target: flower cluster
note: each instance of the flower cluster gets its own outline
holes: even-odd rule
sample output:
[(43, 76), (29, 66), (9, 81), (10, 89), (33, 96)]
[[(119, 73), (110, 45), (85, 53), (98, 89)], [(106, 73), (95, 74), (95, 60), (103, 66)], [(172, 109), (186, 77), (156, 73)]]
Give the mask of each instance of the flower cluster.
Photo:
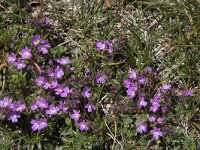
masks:
[[(166, 113), (169, 109), (171, 102), (171, 97), (173, 93), (172, 86), (171, 84), (166, 83), (159, 87), (157, 87), (154, 83), (156, 80), (157, 74), (153, 71), (151, 67), (147, 67), (143, 73), (141, 73), (137, 70), (130, 70), (129, 75), (128, 73), (128, 78), (124, 80), (124, 84), (127, 89), (126, 91), (127, 95), (137, 106), (139, 111), (144, 112), (142, 113), (148, 112), (146, 120), (147, 122), (142, 121), (138, 121), (137, 124), (137, 131), (140, 133), (147, 133), (148, 129), (150, 130), (150, 133), (156, 141), (157, 140), (161, 137), (163, 137), (164, 134), (162, 130), (162, 126), (165, 122), (165, 115)], [(190, 96), (192, 93), (192, 91), (185, 91), (179, 90), (178, 95)]]
[[(89, 114), (96, 110), (96, 102), (92, 99), (93, 94), (92, 93), (93, 88), (88, 82), (91, 77), (91, 73), (89, 68), (85, 68), (85, 78), (81, 79), (81, 78), (76, 77), (75, 70), (77, 69), (73, 65), (72, 61), (69, 56), (63, 56), (55, 60), (49, 60), (47, 65), (45, 62), (44, 65), (36, 66), (40, 68), (40, 72), (35, 72), (36, 76), (34, 80), (37, 88), (45, 94), (42, 96), (40, 95), (36, 96), (36, 99), (32, 101), (28, 107), (33, 115), (34, 116), (31, 121), (32, 129), (34, 131), (42, 130), (48, 127), (48, 121), (53, 119), (53, 117), (58, 117), (62, 115), (67, 116), (76, 122), (79, 127), (81, 131), (85, 131), (89, 130), (90, 126), (87, 120), (90, 118), (85, 118), (84, 112)], [(35, 61), (35, 63), (40, 64), (35, 58), (35, 54), (40, 55), (44, 55), (48, 53), (51, 47), (47, 41), (42, 39), (41, 35), (31, 36), (30, 42), (30, 46), (25, 46), (19, 53), (21, 57), (17, 59), (17, 54), (13, 53), (9, 56), (7, 60), (9, 64), (14, 64), (16, 67), (15, 63), (18, 62), (18, 66), (17, 69), (21, 70), (27, 66), (32, 65)], [(99, 72), (93, 77), (97, 84), (105, 84), (107, 80), (106, 74)], [(19, 62), (21, 63), (19, 66)]]
[(15, 102), (12, 102), (12, 99), (9, 97), (5, 97), (1, 100), (0, 101), (0, 109), (2, 112), (6, 112), (7, 116), (7, 119), (12, 122), (14, 123), (18, 122), (18, 120), (20, 117), (22, 112), (26, 109), (26, 105), (24, 104), (19, 100)]
[(52, 19), (48, 18), (50, 17), (45, 17), (41, 16), (40, 17), (36, 17), (27, 19), (27, 21), (26, 22), (30, 24), (33, 24), (37, 27), (49, 27), (53, 25), (54, 24)]
[(115, 38), (111, 40), (101, 41), (97, 41), (96, 44), (96, 49), (100, 51), (102, 51), (106, 50), (109, 54), (114, 53), (112, 52), (119, 48), (119, 46), (116, 38)]
[(38, 52), (43, 54), (47, 54), (49, 49), (51, 48), (50, 44), (45, 40), (42, 39), (40, 35), (36, 35), (31, 37), (30, 46), (33, 46), (33, 49), (29, 48), (31, 47), (26, 46), (19, 52), (19, 56), (18, 58), (16, 53), (12, 53), (12, 54), (8, 56), (7, 61), (9, 64), (13, 64), (15, 68), (18, 68), (16, 69), (21, 70), (25, 68), (30, 61), (31, 63), (31, 60), (33, 56), (33, 50), (36, 48)]

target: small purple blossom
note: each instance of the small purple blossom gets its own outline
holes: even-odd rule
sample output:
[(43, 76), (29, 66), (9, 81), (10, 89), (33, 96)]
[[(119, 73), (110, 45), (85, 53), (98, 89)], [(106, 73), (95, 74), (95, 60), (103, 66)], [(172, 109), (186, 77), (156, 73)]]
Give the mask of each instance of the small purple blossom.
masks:
[(50, 84), (52, 89), (55, 89), (58, 85), (58, 81), (56, 80), (52, 81)]
[(30, 59), (32, 57), (31, 50), (31, 49), (26, 46), (20, 51), (20, 55), (22, 56), (22, 59)]
[(147, 72), (153, 72), (152, 66), (151, 68), (149, 65), (146, 69)]
[(178, 92), (179, 97), (180, 96), (191, 96), (193, 93), (193, 91), (189, 90), (188, 91), (180, 90)]
[(45, 40), (42, 40), (40, 43), (40, 44), (37, 49), (38, 49), (39, 52), (43, 54), (47, 54), (48, 53), (48, 49), (52, 48), (51, 47), (49, 43)]
[(51, 89), (51, 84), (48, 82), (47, 81), (44, 85), (44, 89)]
[(61, 79), (64, 75), (64, 70), (63, 72), (62, 68), (59, 67), (61, 66), (57, 66), (55, 70), (55, 76), (57, 79)]
[(155, 98), (154, 99), (150, 99), (150, 101), (153, 107), (155, 106), (156, 107), (160, 107), (160, 100)]
[(136, 70), (132, 70), (129, 74), (129, 78), (132, 79), (136, 80), (137, 78), (138, 71)]
[(144, 85), (146, 82), (146, 78), (142, 76), (140, 76), (138, 80), (139, 84)]
[(164, 120), (165, 119), (160, 117), (158, 118), (157, 119), (158, 124), (163, 124)]
[(137, 91), (137, 87), (129, 87), (127, 91), (126, 89), (127, 94), (131, 99), (135, 97), (136, 93), (135, 92)]
[(150, 134), (154, 136), (152, 137), (156, 140), (157, 140), (161, 137), (163, 136), (163, 132), (159, 129), (161, 128), (154, 127), (154, 129), (150, 131)]
[(77, 69), (74, 67), (70, 67), (70, 71), (73, 72)]
[(163, 90), (170, 90), (172, 86), (170, 85), (172, 84), (165, 84), (160, 88)]
[(62, 110), (64, 114), (67, 114), (68, 113), (68, 109), (70, 109), (66, 106), (65, 105), (62, 101), (60, 101), (59, 106), (60, 110)]
[(53, 70), (51, 69), (50, 68), (47, 72), (48, 77), (54, 78), (55, 76), (55, 74)]
[(80, 110), (73, 110), (73, 114), (70, 115), (70, 118), (76, 120), (74, 121), (78, 121), (81, 115), (80, 112)]
[(1, 100), (0, 101), (0, 107), (3, 108), (10, 108), (12, 105), (12, 101), (9, 97), (5, 97)]
[(47, 127), (48, 126), (47, 119), (45, 118), (40, 118), (39, 123), (39, 124), (38, 130), (41, 130)]
[(124, 80), (124, 84), (126, 88), (127, 88), (131, 87), (131, 83), (132, 83), (129, 79), (125, 79), (127, 80)]
[(96, 49), (100, 51), (105, 49), (106, 47), (106, 46), (105, 42), (103, 42), (97, 41), (96, 44)]
[(147, 106), (147, 102), (145, 100), (145, 94), (144, 93), (142, 94), (141, 95), (138, 102), (138, 108), (146, 107)]
[(38, 104), (37, 106), (36, 102), (32, 102), (30, 107), (32, 111), (34, 111), (38, 109)]
[(61, 65), (67, 65), (71, 63), (71, 60), (70, 59), (66, 57), (61, 57), (63, 58), (57, 59), (57, 63), (59, 63)]
[(108, 77), (104, 74), (100, 73), (96, 75), (96, 83), (100, 83), (99, 84), (101, 83), (104, 84), (106, 82), (107, 78)]
[(52, 104), (50, 105), (48, 110), (46, 110), (46, 114), (52, 116), (52, 115), (56, 115), (60, 110), (60, 108), (59, 107), (54, 105), (55, 104)]
[(149, 122), (154, 123), (156, 122), (156, 117), (154, 115), (150, 115), (149, 118)]
[(83, 107), (86, 108), (88, 112), (93, 112), (91, 111), (96, 110), (96, 106), (95, 105), (91, 103), (88, 103)]
[(12, 111), (19, 112), (20, 113), (24, 110), (26, 109), (26, 105), (22, 103), (20, 102), (22, 101), (17, 101), (16, 103), (11, 106)]
[(8, 63), (13, 64), (16, 62), (17, 58), (15, 53), (11, 53), (10, 56), (9, 55), (7, 59)]
[(112, 42), (111, 42), (108, 40), (105, 41), (106, 47), (106, 49), (109, 54), (113, 53), (113, 49), (112, 44), (113, 46)]
[(8, 117), (8, 120), (14, 123), (18, 122), (18, 120), (20, 117), (20, 116), (19, 112), (11, 112)]
[(80, 130), (82, 131), (86, 130), (85, 131), (89, 130), (88, 123), (87, 121), (83, 120), (83, 121), (78, 123), (79, 127)]
[(37, 85), (40, 86), (44, 85), (45, 81), (44, 77), (40, 76), (35, 79)]
[(15, 62), (14, 65), (18, 70), (21, 70), (25, 68), (26, 67), (26, 63), (25, 65), (24, 60), (19, 60)]
[(150, 111), (155, 112), (159, 110), (160, 106), (156, 105), (154, 105), (150, 107)]
[(85, 87), (83, 90), (82, 94), (84, 98), (90, 98), (91, 96), (91, 88)]
[(36, 103), (40, 109), (48, 108), (48, 105), (47, 100), (43, 99), (44, 98), (39, 98), (36, 102)]
[(138, 129), (137, 127), (137, 131), (141, 133), (145, 133), (147, 130), (147, 124), (143, 122), (138, 122), (137, 125)]
[(31, 121), (32, 127), (31, 127), (33, 131), (39, 130), (40, 128), (40, 122), (41, 121), (32, 119)]
[(72, 93), (72, 89), (69, 89), (69, 87), (65, 87), (64, 89), (63, 87), (63, 92), (59, 94), (61, 95), (60, 96), (65, 98), (66, 97), (71, 93)]
[(36, 47), (40, 44), (41, 40), (41, 36), (39, 35), (35, 35), (37, 36), (32, 36), (31, 39), (31, 43), (30, 41), (31, 46), (36, 46)]
[(88, 73), (90, 73), (90, 69), (89, 68), (85, 68), (85, 72)]
[(57, 87), (55, 90), (55, 94), (58, 95), (59, 95), (63, 92), (63, 88), (61, 87)]

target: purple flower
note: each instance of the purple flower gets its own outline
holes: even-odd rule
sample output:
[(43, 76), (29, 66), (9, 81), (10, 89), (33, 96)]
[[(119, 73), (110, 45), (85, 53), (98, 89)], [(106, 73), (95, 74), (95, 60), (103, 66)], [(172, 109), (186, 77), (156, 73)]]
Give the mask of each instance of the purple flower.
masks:
[(47, 72), (48, 77), (53, 77), (51, 78), (55, 77), (55, 74), (52, 69), (49, 69)]
[(39, 78), (38, 76), (35, 80), (37, 85), (40, 86), (44, 85), (45, 81), (44, 77), (39, 76)]
[(76, 120), (74, 121), (78, 121), (81, 115), (80, 112), (80, 110), (73, 110), (73, 114), (70, 115), (70, 118)]
[(31, 121), (32, 127), (31, 127), (33, 131), (40, 130), (40, 122), (41, 121), (37, 120), (32, 119)]
[(51, 104), (49, 107), (49, 110), (46, 110), (46, 114), (52, 116), (52, 115), (56, 115), (60, 110), (60, 108), (59, 107), (54, 105), (55, 104)]
[(104, 84), (106, 82), (107, 78), (108, 77), (104, 74), (100, 73), (96, 75), (96, 83), (100, 83)]
[(0, 101), (0, 107), (5, 108), (10, 108), (12, 105), (11, 106), (12, 102), (12, 101), (9, 97), (5, 97), (1, 100)]
[(194, 93), (190, 90), (189, 91), (179, 90), (178, 92), (179, 97), (180, 96), (190, 96)]
[(138, 102), (138, 108), (146, 107), (147, 106), (147, 102), (145, 100), (145, 94), (144, 93), (142, 94), (141, 95)]
[(93, 112), (91, 111), (96, 110), (96, 106), (95, 105), (91, 103), (88, 103), (83, 107), (86, 108), (88, 112)]
[(163, 124), (164, 120), (165, 119), (160, 117), (158, 118), (157, 119), (158, 124)]
[(66, 106), (65, 105), (62, 101), (60, 101), (59, 106), (60, 110), (64, 111), (62, 112), (66, 114), (68, 113), (68, 109), (70, 109)]
[(62, 68), (59, 67), (61, 66), (57, 66), (55, 70), (55, 76), (57, 79), (61, 79), (64, 75), (64, 70), (63, 72)]
[(150, 101), (152, 105), (152, 106), (159, 107), (160, 107), (160, 101), (161, 100), (157, 99), (153, 98), (155, 99), (150, 99)]
[(38, 120), (31, 119), (33, 120), (31, 120), (32, 128), (33, 131), (40, 130), (41, 130), (47, 127), (48, 126), (47, 119), (45, 118), (41, 118)]
[(74, 67), (70, 67), (70, 71), (73, 72), (77, 69)]
[(8, 117), (8, 120), (14, 123), (18, 122), (18, 118), (20, 118), (19, 112), (11, 112)]
[(47, 119), (45, 118), (40, 118), (39, 122), (38, 120), (39, 125), (38, 130), (41, 130), (47, 127), (48, 126)]
[(152, 104), (151, 108), (150, 106), (150, 111), (155, 112), (160, 108), (160, 100), (155, 98), (153, 99), (150, 100), (150, 101)]
[(50, 84), (52, 89), (55, 89), (58, 85), (58, 81), (56, 80), (52, 81)]
[(69, 89), (69, 87), (65, 87), (63, 90), (62, 94), (61, 92), (60, 95), (62, 97), (67, 97), (68, 95), (68, 94), (72, 93), (72, 89)]
[(136, 70), (132, 70), (129, 74), (129, 78), (132, 79), (136, 80), (137, 78), (138, 71)]
[(86, 73), (90, 73), (90, 69), (88, 68), (86, 68), (85, 71)]
[(149, 122), (155, 123), (156, 121), (156, 117), (154, 115), (150, 115), (152, 116), (149, 116)]
[(8, 63), (13, 64), (14, 64), (17, 59), (16, 54), (15, 53), (11, 53), (10, 56), (9, 55), (7, 59)]
[(39, 35), (35, 35), (37, 36), (32, 36), (31, 39), (31, 43), (30, 41), (31, 46), (38, 46), (40, 44), (41, 40), (41, 36)]
[(105, 49), (106, 47), (106, 46), (105, 42), (103, 42), (97, 41), (96, 44), (96, 49), (100, 51)]
[(25, 68), (26, 66), (24, 62), (24, 60), (18, 60), (18, 61), (14, 63), (14, 66), (19, 70), (21, 70)]
[(127, 88), (131, 87), (131, 83), (132, 83), (129, 79), (125, 79), (127, 80), (124, 80), (125, 87)]
[(39, 98), (36, 102), (36, 103), (40, 109), (48, 108), (48, 105), (47, 100), (43, 99), (44, 98)]
[(26, 105), (21, 103), (21, 101), (17, 101), (16, 103), (11, 106), (12, 111), (18, 112), (22, 113), (21, 112), (26, 109)]
[(47, 81), (44, 85), (44, 89), (51, 89), (51, 84), (48, 82)]
[(105, 41), (106, 47), (106, 49), (109, 54), (113, 53), (113, 50), (112, 43), (108, 40)]
[(147, 72), (153, 72), (153, 70), (149, 65), (146, 69)]
[(88, 123), (87, 121), (83, 120), (83, 121), (78, 123), (79, 127), (80, 130), (82, 131), (86, 130), (85, 131), (89, 130)]
[(163, 132), (159, 129), (161, 128), (154, 127), (154, 129), (150, 131), (150, 134), (154, 136), (152, 137), (156, 140), (157, 140), (161, 137), (163, 136)]
[(32, 57), (31, 50), (32, 49), (30, 49), (26, 46), (20, 51), (20, 55), (22, 56), (22, 59), (30, 59)]
[(43, 40), (40, 42), (40, 44), (37, 49), (38, 49), (39, 52), (43, 54), (47, 54), (48, 53), (48, 49), (52, 47), (50, 45), (47, 41)]
[(137, 125), (138, 129), (137, 127), (137, 131), (141, 133), (145, 133), (147, 130), (147, 124), (143, 122), (138, 122)]
[(30, 107), (32, 111), (34, 111), (38, 109), (38, 104), (37, 106), (36, 102), (32, 102), (32, 103)]
[(63, 92), (63, 88), (61, 87), (57, 87), (55, 90), (56, 93), (54, 94), (59, 95)]
[(57, 63), (59, 63), (61, 65), (67, 65), (71, 63), (71, 60), (69, 58), (63, 57), (59, 59), (57, 59)]
[(172, 86), (170, 85), (172, 84), (165, 84), (160, 88), (163, 90), (170, 90)]
[(158, 111), (160, 106), (156, 105), (154, 105), (150, 107), (150, 111), (154, 112)]
[(139, 76), (138, 82), (142, 85), (144, 85), (146, 82), (146, 78), (142, 76), (140, 78)]
[(85, 87), (83, 90), (82, 94), (84, 98), (90, 98), (91, 96), (91, 88)]
[(129, 87), (127, 91), (126, 89), (127, 94), (127, 96), (128, 94), (131, 99), (135, 97), (135, 92), (137, 91), (137, 87)]

